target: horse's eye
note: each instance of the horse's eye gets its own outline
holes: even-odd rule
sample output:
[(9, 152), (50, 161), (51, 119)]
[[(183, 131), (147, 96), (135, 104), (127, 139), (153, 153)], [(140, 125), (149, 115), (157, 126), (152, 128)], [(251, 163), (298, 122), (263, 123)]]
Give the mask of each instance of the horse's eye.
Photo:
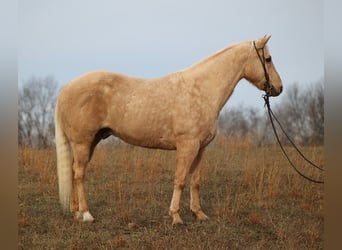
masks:
[(265, 57), (265, 61), (268, 63), (270, 63), (272, 60), (271, 56), (266, 58)]

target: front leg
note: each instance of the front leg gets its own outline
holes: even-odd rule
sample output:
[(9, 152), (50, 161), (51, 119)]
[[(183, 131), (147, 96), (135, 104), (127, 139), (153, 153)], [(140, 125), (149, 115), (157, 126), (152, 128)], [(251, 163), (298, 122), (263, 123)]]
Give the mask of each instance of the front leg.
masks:
[(187, 176), (193, 163), (197, 156), (199, 149), (199, 145), (200, 145), (198, 140), (184, 140), (177, 142), (176, 165), (175, 177), (174, 182), (174, 189), (170, 207), (169, 215), (171, 216), (173, 220), (172, 224), (184, 224), (179, 214), (180, 207), (179, 209), (181, 195), (183, 190), (185, 186)]
[(191, 170), (191, 177), (190, 198), (190, 208), (193, 214), (196, 218), (196, 219), (201, 221), (204, 220), (208, 220), (209, 218), (202, 210), (200, 204), (199, 192), (200, 184), (200, 164), (204, 150), (205, 149), (201, 149), (198, 155), (193, 163)]

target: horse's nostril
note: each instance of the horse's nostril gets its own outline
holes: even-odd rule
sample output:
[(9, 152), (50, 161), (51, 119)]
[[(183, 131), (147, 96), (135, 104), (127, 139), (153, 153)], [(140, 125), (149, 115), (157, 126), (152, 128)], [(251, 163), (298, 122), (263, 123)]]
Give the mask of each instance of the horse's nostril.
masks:
[(283, 86), (280, 86), (279, 91), (279, 93), (281, 93), (283, 89)]

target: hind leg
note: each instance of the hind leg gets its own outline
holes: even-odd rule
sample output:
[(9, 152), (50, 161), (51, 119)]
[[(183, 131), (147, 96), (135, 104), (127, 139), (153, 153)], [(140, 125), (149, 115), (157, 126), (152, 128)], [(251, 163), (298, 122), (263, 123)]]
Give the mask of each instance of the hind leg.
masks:
[[(84, 174), (87, 163), (90, 161), (93, 154), (96, 146), (100, 140), (108, 137), (108, 130), (106, 133), (106, 137), (104, 137), (103, 132), (100, 130), (95, 136), (93, 141), (88, 148), (86, 145), (82, 146), (75, 146), (74, 152), (76, 151), (78, 161), (74, 161), (75, 165), (73, 165), (73, 188), (71, 204), (70, 204), (72, 212), (75, 212), (75, 217), (77, 220), (90, 221), (94, 220), (88, 209), (85, 213), (83, 210), (88, 207), (87, 206), (85, 198), (84, 187)], [(78, 195), (83, 193), (83, 198)], [(80, 206), (81, 202), (84, 205)]]
[(86, 200), (84, 186), (85, 171), (88, 161), (89, 163), (90, 146), (87, 146), (87, 144), (77, 144), (73, 146), (74, 155), (73, 170), (74, 177), (73, 175), (73, 192), (72, 207), (76, 212), (76, 218), (85, 222), (89, 221), (90, 223), (94, 220), (93, 216), (90, 214)]
[(205, 149), (201, 149), (194, 162), (191, 169), (191, 174), (190, 195), (190, 208), (193, 214), (197, 219), (198, 220), (205, 220), (209, 219), (207, 215), (202, 211), (200, 204), (199, 187), (200, 189), (200, 164), (204, 150)]
[[(76, 185), (74, 179), (72, 182), (72, 197), (70, 205), (70, 211), (73, 212), (77, 212), (79, 210), (79, 206), (77, 190)], [(75, 175), (74, 169), (73, 172), (73, 179)]]

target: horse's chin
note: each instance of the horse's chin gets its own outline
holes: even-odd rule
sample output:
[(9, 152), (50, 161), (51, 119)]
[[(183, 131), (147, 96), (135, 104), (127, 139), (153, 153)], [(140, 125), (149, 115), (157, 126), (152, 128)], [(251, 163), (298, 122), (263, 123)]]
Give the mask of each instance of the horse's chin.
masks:
[(268, 96), (270, 96), (275, 97), (280, 95), (282, 91), (282, 89), (281, 87), (279, 91), (274, 88), (270, 89), (267, 89), (269, 90), (265, 91)]
[(271, 93), (267, 93), (268, 95), (274, 97), (279, 96), (281, 92), (277, 92), (273, 91)]

